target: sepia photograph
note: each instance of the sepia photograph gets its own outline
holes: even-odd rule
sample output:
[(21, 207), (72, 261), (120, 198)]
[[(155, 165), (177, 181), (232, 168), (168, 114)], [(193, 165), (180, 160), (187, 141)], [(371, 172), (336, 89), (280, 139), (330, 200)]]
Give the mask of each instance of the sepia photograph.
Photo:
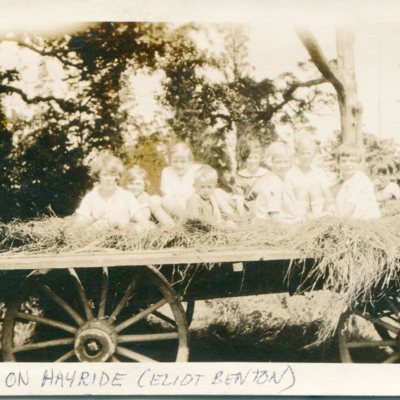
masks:
[[(194, 363), (278, 363), (286, 366), (275, 384), (295, 375), (290, 363), (317, 364), (317, 368), (344, 364), (395, 364), (400, 362), (400, 27), (395, 17), (377, 21), (331, 17), (292, 18), (286, 6), (276, 10), (276, 2), (248, 2), (253, 11), (240, 17), (244, 2), (234, 1), (234, 17), (220, 16), (221, 6), (228, 10), (227, 2), (219, 1), (213, 17), (186, 15), (134, 13), (143, 2), (119, 2), (125, 13), (75, 17), (63, 19), (52, 6), (54, 17), (23, 22), (2, 18), (0, 41), (0, 359), (8, 365), (39, 363), (57, 367), (60, 363), (178, 363), (181, 372)], [(149, 366), (138, 378), (138, 386), (186, 386), (187, 375), (150, 374)], [(220, 372), (211, 383), (243, 384), (250, 375)], [(6, 387), (24, 386), (29, 374), (6, 375)], [(356, 14), (362, 5), (356, 1), (346, 9), (342, 1), (338, 16)], [(305, 12), (326, 2), (303, 2)], [(105, 377), (94, 375), (92, 383), (101, 387)], [(264, 20), (256, 17), (258, 10), (272, 14)], [(173, 10), (182, 9), (182, 2), (170, 2)], [(259, 371), (252, 380), (258, 384), (264, 379)], [(55, 384), (47, 374), (41, 382)], [(118, 382), (117, 374), (107, 382)]]

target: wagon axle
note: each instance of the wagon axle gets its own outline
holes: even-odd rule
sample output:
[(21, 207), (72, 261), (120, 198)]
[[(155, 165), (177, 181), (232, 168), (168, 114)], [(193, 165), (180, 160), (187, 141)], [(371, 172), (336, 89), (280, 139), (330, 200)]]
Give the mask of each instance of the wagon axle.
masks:
[(105, 362), (115, 353), (117, 345), (117, 335), (105, 319), (99, 320), (95, 319), (84, 324), (78, 331), (75, 338), (74, 350), (75, 354), (79, 361), (84, 362)]

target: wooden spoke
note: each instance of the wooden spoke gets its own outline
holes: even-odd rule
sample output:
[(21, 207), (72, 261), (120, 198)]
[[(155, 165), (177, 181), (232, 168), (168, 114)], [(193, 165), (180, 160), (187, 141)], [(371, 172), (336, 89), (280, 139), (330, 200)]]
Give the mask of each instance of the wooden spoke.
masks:
[(143, 319), (148, 315), (152, 313), (164, 305), (168, 302), (166, 299), (163, 299), (152, 305), (146, 309), (140, 312), (136, 315), (128, 319), (120, 324), (116, 326), (115, 331), (117, 333), (121, 331), (131, 325)]
[(145, 356), (141, 354), (125, 348), (120, 346), (118, 346), (116, 350), (117, 353), (133, 361), (140, 362), (157, 362), (157, 361), (149, 357)]
[(176, 323), (174, 320), (160, 312), (156, 311), (154, 311), (153, 314), (154, 315), (164, 321), (175, 327), (176, 327), (177, 324)]
[(66, 361), (75, 355), (75, 354), (74, 350), (72, 350), (66, 353), (62, 356), (55, 360), (55, 362), (62, 362)]
[(14, 353), (19, 352), (36, 350), (41, 349), (48, 347), (52, 347), (66, 345), (73, 344), (74, 342), (74, 338), (61, 338), (63, 339), (58, 339), (40, 342), (29, 344), (24, 345), (13, 348), (12, 350)]
[(102, 280), (100, 297), (98, 314), (98, 318), (100, 319), (104, 317), (105, 313), (105, 307), (106, 305), (108, 288), (109, 280), (108, 268), (104, 267), (103, 266), (102, 273)]
[(113, 323), (116, 319), (129, 300), (132, 294), (136, 288), (137, 286), (138, 281), (137, 280), (138, 276), (135, 274), (134, 278), (131, 281), (127, 289), (119, 302), (116, 307), (113, 311), (108, 320), (109, 323)]
[(73, 320), (79, 325), (83, 325), (84, 321), (80, 315), (67, 303), (56, 293), (47, 285), (43, 284), (42, 283), (41, 288), (53, 301), (69, 315), (70, 315)]
[(399, 360), (400, 358), (400, 353), (397, 352), (393, 354), (384, 361), (382, 362), (385, 363), (393, 363)]
[(17, 318), (26, 320), (53, 327), (66, 331), (70, 333), (75, 334), (77, 330), (76, 328), (68, 324), (58, 321), (52, 319), (46, 318), (40, 316), (24, 313), (19, 311), (16, 315)]
[(369, 341), (351, 342), (347, 342), (346, 345), (349, 348), (365, 348), (378, 347), (382, 347), (389, 346), (387, 347), (396, 346), (397, 343), (396, 340), (380, 340), (376, 341)]
[(115, 355), (113, 357), (112, 355), (111, 361), (114, 362), (119, 362), (117, 363), (121, 362)]
[(377, 318), (372, 317), (357, 310), (354, 310), (354, 314), (363, 318), (371, 322), (376, 325), (378, 325), (396, 334), (400, 334), (400, 328), (394, 326)]
[(179, 339), (179, 336), (177, 332), (170, 332), (166, 333), (146, 334), (144, 334), (121, 335), (118, 339), (119, 343), (140, 342), (170, 340)]
[(89, 302), (82, 284), (76, 272), (73, 268), (68, 268), (69, 272), (71, 276), (72, 276), (82, 304), (84, 309), (87, 320), (91, 320), (94, 318), (93, 315)]
[(391, 310), (395, 315), (398, 318), (400, 315), (400, 311), (397, 305), (388, 297), (387, 296), (386, 300)]

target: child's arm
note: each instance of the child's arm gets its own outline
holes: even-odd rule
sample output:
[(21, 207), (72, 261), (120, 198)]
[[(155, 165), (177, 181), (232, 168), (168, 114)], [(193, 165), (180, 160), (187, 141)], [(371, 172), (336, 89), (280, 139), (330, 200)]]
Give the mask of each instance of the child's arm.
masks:
[(186, 214), (189, 219), (197, 219), (204, 220), (204, 214), (202, 211), (202, 207), (200, 202), (197, 196), (191, 196), (188, 200), (186, 206)]

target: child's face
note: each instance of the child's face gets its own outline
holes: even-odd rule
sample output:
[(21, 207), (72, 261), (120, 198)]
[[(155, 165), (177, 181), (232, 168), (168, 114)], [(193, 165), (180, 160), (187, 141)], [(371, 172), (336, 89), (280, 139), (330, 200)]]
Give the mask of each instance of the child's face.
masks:
[(360, 167), (360, 162), (359, 158), (355, 155), (350, 155), (348, 156), (344, 156), (340, 157), (339, 165), (340, 171), (343, 176), (344, 179), (350, 178), (352, 176), (357, 172), (359, 171)]
[(195, 189), (197, 194), (202, 198), (206, 200), (210, 199), (211, 196), (216, 188), (217, 182), (215, 179), (201, 178), (199, 178), (195, 180), (194, 187)]
[(104, 170), (99, 173), (99, 184), (102, 190), (111, 191), (115, 189), (117, 185), (119, 178), (119, 174), (114, 171), (110, 171)]
[(251, 152), (246, 160), (245, 165), (248, 170), (252, 172), (256, 172), (259, 167), (261, 162), (261, 153), (257, 152)]
[(145, 190), (145, 183), (143, 179), (139, 178), (134, 178), (129, 180), (126, 186), (127, 190), (128, 190), (133, 193), (136, 197), (140, 196)]
[(385, 172), (379, 172), (377, 177), (377, 181), (378, 185), (384, 188), (386, 186), (390, 183), (390, 177), (389, 173)]
[(314, 158), (315, 154), (315, 148), (312, 144), (307, 146), (302, 146), (297, 149), (296, 155), (298, 160), (301, 165), (304, 165), (309, 166), (312, 162)]
[(282, 178), (285, 176), (291, 165), (291, 161), (289, 156), (290, 155), (284, 153), (275, 155), (272, 157), (271, 162), (270, 168), (272, 172)]
[(181, 176), (185, 174), (185, 173), (188, 169), (190, 165), (190, 161), (188, 155), (186, 154), (180, 153), (176, 153), (172, 155), (171, 160), (171, 166), (179, 176)]

